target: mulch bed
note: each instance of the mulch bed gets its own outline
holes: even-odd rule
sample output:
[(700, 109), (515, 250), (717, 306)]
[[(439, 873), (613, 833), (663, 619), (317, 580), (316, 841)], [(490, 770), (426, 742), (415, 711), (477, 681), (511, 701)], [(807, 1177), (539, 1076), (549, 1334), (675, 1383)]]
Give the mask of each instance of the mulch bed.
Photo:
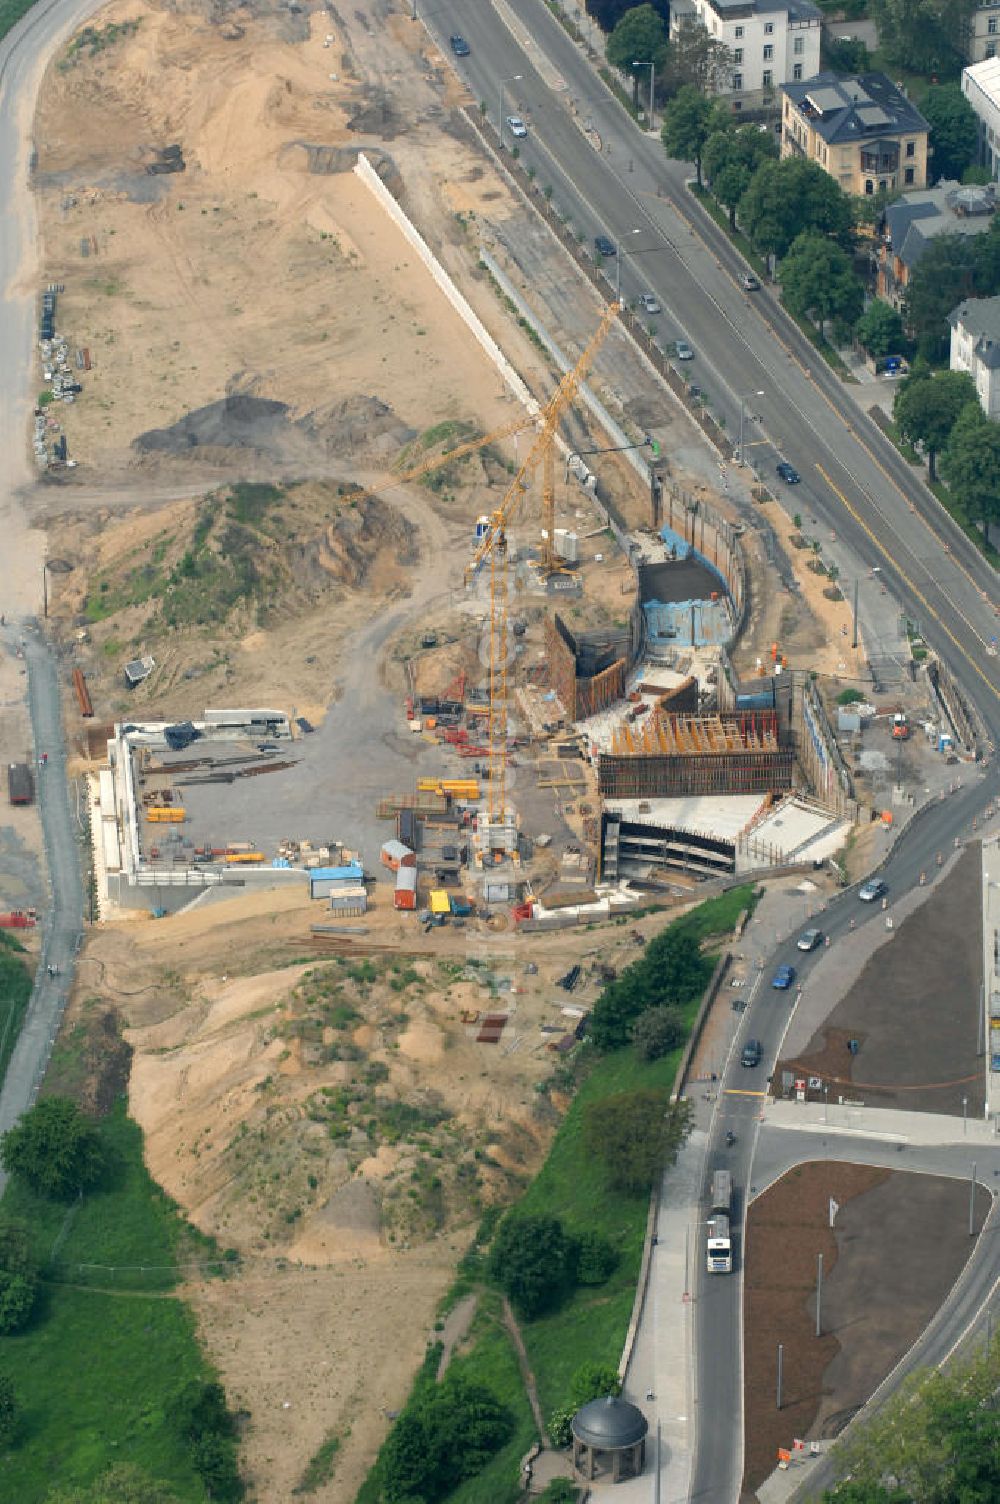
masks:
[[(775, 1469), (779, 1448), (791, 1448), (793, 1441), (836, 1436), (918, 1337), (957, 1278), (974, 1244), (968, 1233), (969, 1185), (965, 1181), (832, 1161), (797, 1166), (752, 1203), (748, 1216), (744, 1284), (744, 1375), (745, 1453), (744, 1499), (754, 1499), (754, 1489)], [(817, 1256), (823, 1258), (822, 1337), (815, 1338)], [(989, 1209), (990, 1197), (982, 1187), (977, 1192), (975, 1224), (977, 1233)], [(777, 1347), (783, 1345), (782, 1410), (776, 1408)], [(831, 1196), (839, 1205), (833, 1230), (828, 1226)], [(918, 1236), (918, 1229), (932, 1229), (933, 1237)]]
[[(800, 1056), (779, 1061), (773, 1076), (773, 1091), (781, 1092), (782, 1070), (824, 1079), (832, 1102), (842, 1095), (874, 1106), (957, 1115), (963, 1114), (963, 1097), (970, 1115), (982, 1117), (985, 1102), (982, 1064), (978, 1057), (982, 956), (981, 853), (979, 843), (972, 843), (946, 878), (870, 959), (857, 981), (833, 1010)], [(846, 1046), (850, 1038), (858, 1040), (859, 1051), (852, 1057)], [(822, 1091), (811, 1090), (810, 1099), (823, 1100)]]

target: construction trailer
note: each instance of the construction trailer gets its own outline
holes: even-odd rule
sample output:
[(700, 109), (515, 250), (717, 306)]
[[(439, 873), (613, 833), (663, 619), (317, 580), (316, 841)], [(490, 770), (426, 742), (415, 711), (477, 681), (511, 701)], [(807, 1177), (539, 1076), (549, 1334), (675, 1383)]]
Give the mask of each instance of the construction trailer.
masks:
[(394, 895), (394, 909), (411, 911), (417, 908), (417, 871), (415, 867), (400, 867), (396, 874), (396, 881)]
[(781, 742), (777, 717), (774, 711), (696, 716), (657, 713), (640, 726), (625, 721), (614, 734), (611, 751), (598, 755), (598, 785), (601, 796), (618, 799), (643, 799), (775, 792), (793, 787), (794, 750)]
[(11, 763), (8, 767), (8, 793), (10, 805), (30, 805), (34, 799), (34, 781), (31, 769), (26, 763)]
[(415, 851), (397, 838), (383, 843), (380, 853), (382, 864), (389, 870), (395, 872), (402, 866), (416, 866), (416, 860)]
[(316, 867), (309, 870), (310, 899), (330, 898), (338, 893), (342, 894), (349, 888), (355, 892), (360, 889), (361, 893), (365, 893), (364, 870), (360, 863), (352, 862), (344, 865), (333, 867)]

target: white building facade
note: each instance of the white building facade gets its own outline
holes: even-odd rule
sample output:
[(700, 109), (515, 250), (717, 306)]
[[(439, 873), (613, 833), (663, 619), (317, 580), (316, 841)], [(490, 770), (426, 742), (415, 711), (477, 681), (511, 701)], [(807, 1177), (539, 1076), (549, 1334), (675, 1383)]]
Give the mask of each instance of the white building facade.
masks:
[(725, 46), (730, 52), (730, 69), (717, 86), (718, 95), (731, 99), (734, 111), (770, 102), (783, 83), (808, 80), (819, 72), (822, 19), (819, 9), (809, 0), (681, 0), (671, 6), (671, 29), (674, 33), (682, 20), (691, 19), (701, 22), (712, 38)]
[(968, 62), (974, 63), (986, 60), (997, 56), (1000, 45), (1000, 0), (982, 0), (968, 19), (963, 52)]
[(1000, 58), (990, 57), (963, 69), (961, 81), (962, 91), (977, 116), (979, 123), (979, 164), (988, 167), (994, 180), (1000, 180)]
[(971, 299), (957, 306), (948, 317), (951, 325), (950, 368), (969, 373), (975, 384), (980, 404), (986, 416), (996, 421), (1000, 420), (1000, 296), (991, 298)]

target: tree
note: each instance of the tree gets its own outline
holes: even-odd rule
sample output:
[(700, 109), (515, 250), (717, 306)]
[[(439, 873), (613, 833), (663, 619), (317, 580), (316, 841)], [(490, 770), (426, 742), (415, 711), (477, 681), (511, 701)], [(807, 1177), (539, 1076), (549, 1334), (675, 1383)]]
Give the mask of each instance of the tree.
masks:
[(905, 381), (896, 394), (893, 411), (894, 420), (902, 436), (911, 443), (921, 445), (927, 456), (930, 480), (936, 479), (936, 456), (947, 444), (960, 413), (969, 403), (978, 405), (974, 383), (966, 372), (944, 371), (935, 375), (919, 374)]
[(986, 232), (975, 237), (972, 242), (973, 249), (974, 279), (977, 296), (988, 297), (1000, 293), (1000, 222), (995, 217)]
[(948, 316), (953, 308), (976, 291), (976, 254), (974, 237), (936, 236), (921, 256), (910, 277), (904, 297), (903, 317), (908, 331), (917, 342), (920, 353), (928, 359), (937, 359), (947, 353), (949, 342)]
[(825, 236), (814, 232), (805, 232), (796, 238), (781, 265), (779, 275), (783, 289), (783, 299), (787, 307), (799, 317), (815, 320), (823, 334), (826, 322), (835, 318), (852, 325), (860, 316), (864, 303), (864, 289), (843, 249)]
[(975, 6), (975, 0), (875, 0), (871, 16), (876, 22), (880, 47), (887, 59), (896, 66), (928, 75), (939, 73), (957, 73), (963, 59), (959, 48), (965, 25)]
[(872, 358), (877, 360), (891, 354), (900, 352), (904, 344), (904, 335), (901, 317), (897, 310), (877, 298), (856, 323), (854, 333), (858, 342)]
[(645, 1010), (636, 1020), (632, 1032), (632, 1039), (637, 1053), (641, 1059), (648, 1061), (660, 1058), (678, 1047), (686, 1037), (688, 1029), (680, 1010), (667, 1004)]
[[(585, 0), (586, 13), (593, 18), (605, 35), (609, 35), (620, 20), (633, 5), (633, 0)], [(669, 0), (652, 0), (653, 7), (661, 17), (665, 24), (669, 24)]]
[(823, 67), (832, 71), (849, 75), (857, 75), (868, 71), (871, 63), (870, 55), (863, 39), (856, 37), (838, 37), (828, 36), (824, 30), (822, 42)]
[(493, 1454), (510, 1438), (514, 1428), (512, 1418), (489, 1387), (450, 1372), (440, 1384), (427, 1382), (411, 1400), (391, 1432), (383, 1452), (383, 1496), (388, 1504), (434, 1504), (453, 1490), (457, 1483), (478, 1473)]
[(24, 1181), (36, 1192), (57, 1199), (65, 1199), (96, 1184), (105, 1170), (105, 1154), (97, 1129), (70, 1099), (54, 1096), (44, 1098), (22, 1116), (19, 1123), (0, 1138), (0, 1162), (9, 1174)]
[(490, 1252), (489, 1271), (521, 1315), (530, 1320), (559, 1304), (573, 1284), (576, 1249), (557, 1218), (544, 1215), (528, 1215), (511, 1212), (501, 1221)]
[(614, 1271), (618, 1263), (618, 1254), (609, 1241), (593, 1230), (586, 1230), (575, 1241), (575, 1279), (577, 1284), (591, 1286), (603, 1284)]
[(705, 143), (702, 166), (712, 194), (729, 211), (730, 227), (736, 228), (736, 210), (752, 179), (754, 173), (763, 162), (777, 156), (777, 148), (771, 133), (763, 133), (754, 126), (742, 126), (736, 129), (715, 130)]
[(165, 1485), (151, 1478), (134, 1464), (125, 1463), (112, 1466), (93, 1483), (83, 1487), (56, 1490), (46, 1496), (45, 1504), (182, 1504), (177, 1495)]
[(9, 1445), (17, 1430), (21, 1414), (21, 1406), (12, 1380), (7, 1375), (0, 1373), (0, 1445)]
[(765, 161), (756, 171), (739, 205), (740, 222), (758, 252), (782, 258), (799, 234), (812, 230), (846, 243), (850, 239), (851, 221), (850, 202), (835, 180), (814, 162), (799, 157), (790, 157), (781, 161)]
[[(606, 43), (606, 56), (609, 64), (632, 77), (636, 105), (638, 101), (638, 84), (640, 75), (648, 80), (649, 70), (644, 65), (653, 62), (655, 74), (660, 75), (667, 56), (667, 35), (664, 21), (651, 4), (642, 4), (626, 11), (614, 28)], [(640, 68), (633, 67), (635, 63), (643, 64)]]
[(0, 1336), (12, 1333), (25, 1325), (30, 1317), (38, 1291), (38, 1271), (31, 1253), (28, 1232), (22, 1224), (13, 1222), (0, 1227)]
[(930, 126), (930, 142), (932, 171), (932, 178), (960, 179), (965, 169), (972, 163), (978, 145), (978, 127), (977, 116), (956, 82), (930, 87), (921, 102), (921, 111)]
[(684, 1100), (671, 1104), (668, 1091), (658, 1088), (644, 1088), (635, 1091), (615, 1094), (588, 1104), (584, 1112), (584, 1138), (589, 1151), (601, 1161), (613, 1188), (631, 1194), (643, 1194), (651, 1188), (665, 1168), (674, 1162), (691, 1129), (691, 1106)]
[(697, 997), (704, 988), (712, 969), (711, 963), (701, 952), (697, 937), (684, 927), (683, 921), (666, 929), (648, 945), (642, 958), (605, 986), (592, 1011), (589, 1023), (589, 1037), (598, 1048), (608, 1050), (620, 1048), (630, 1042), (634, 1021), (649, 1008), (671, 1002), (683, 1005)]
[(701, 21), (692, 17), (680, 19), (674, 27), (663, 73), (663, 85), (667, 95), (674, 95), (687, 85), (693, 87), (703, 96), (714, 96), (727, 84), (732, 72), (733, 60), (730, 48), (711, 35)]
[(551, 1440), (556, 1447), (568, 1446), (571, 1439), (571, 1419), (581, 1407), (593, 1400), (611, 1395), (619, 1396), (622, 1386), (617, 1370), (609, 1365), (590, 1362), (583, 1365), (574, 1372), (568, 1395), (564, 1404), (551, 1415), (547, 1427)]
[(713, 130), (716, 117), (716, 106), (691, 83), (681, 87), (665, 108), (661, 133), (661, 140), (667, 156), (675, 160), (695, 162), (698, 185), (702, 182), (702, 150)]
[(919, 1371), (902, 1384), (890, 1402), (843, 1443), (842, 1466), (847, 1480), (823, 1496), (832, 1504), (992, 1504), (1000, 1495), (1000, 1416), (996, 1398), (1000, 1383), (1000, 1345), (995, 1339), (987, 1349), (978, 1348), (972, 1357), (952, 1363), (946, 1371)]
[(977, 402), (969, 402), (960, 412), (954, 423), (942, 455), (942, 474), (956, 498), (971, 521), (984, 525), (1000, 521), (1000, 424), (987, 418)]

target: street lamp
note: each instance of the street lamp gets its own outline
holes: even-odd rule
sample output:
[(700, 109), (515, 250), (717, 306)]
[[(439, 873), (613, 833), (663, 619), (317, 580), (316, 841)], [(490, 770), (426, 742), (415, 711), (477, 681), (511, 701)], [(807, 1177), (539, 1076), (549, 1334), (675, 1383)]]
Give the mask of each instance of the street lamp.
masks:
[(745, 403), (751, 398), (759, 398), (766, 394), (762, 390), (757, 390), (740, 395), (739, 435), (738, 452), (740, 466), (744, 462)]
[(499, 101), (498, 124), (499, 145), (502, 151), (503, 146), (503, 135), (504, 117), (503, 110), (504, 88), (507, 83), (521, 81), (523, 76), (519, 74), (510, 76), (501, 80), (499, 86)]
[(649, 106), (649, 124), (651, 131), (655, 126), (654, 116), (654, 99), (655, 63), (652, 61), (648, 61), (633, 60), (632, 67), (649, 67), (650, 71)]

